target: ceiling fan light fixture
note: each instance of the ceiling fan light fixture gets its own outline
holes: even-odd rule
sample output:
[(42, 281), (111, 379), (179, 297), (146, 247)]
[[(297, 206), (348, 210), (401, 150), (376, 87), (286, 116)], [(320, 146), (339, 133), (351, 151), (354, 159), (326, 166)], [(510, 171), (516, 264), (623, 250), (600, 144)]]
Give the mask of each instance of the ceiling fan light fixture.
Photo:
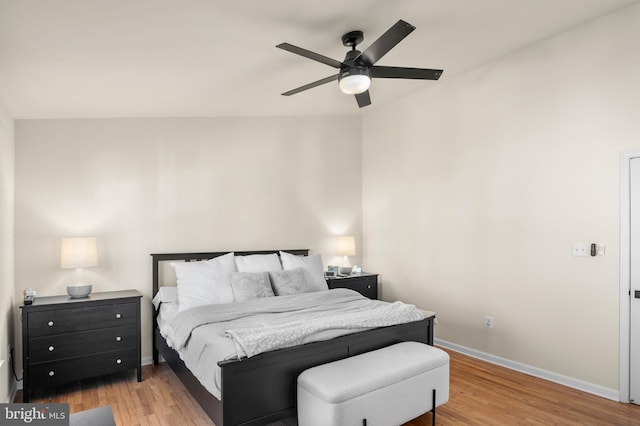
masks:
[(365, 92), (369, 89), (371, 81), (368, 70), (367, 68), (351, 68), (340, 73), (339, 86), (342, 92), (346, 94), (359, 94)]

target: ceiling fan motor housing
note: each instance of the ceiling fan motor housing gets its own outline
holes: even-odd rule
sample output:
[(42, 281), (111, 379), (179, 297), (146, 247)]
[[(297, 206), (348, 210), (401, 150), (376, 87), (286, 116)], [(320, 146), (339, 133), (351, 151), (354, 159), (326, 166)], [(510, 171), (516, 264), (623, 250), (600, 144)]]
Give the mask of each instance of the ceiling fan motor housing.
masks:
[(370, 78), (369, 68), (366, 64), (361, 61), (361, 52), (354, 49), (347, 52), (343, 61), (343, 65), (340, 69), (338, 79), (339, 81), (348, 76), (362, 75), (366, 76)]
[(343, 68), (340, 71), (339, 77), (339, 81), (348, 76), (359, 75), (364, 75), (370, 78), (370, 75), (368, 67), (364, 66), (351, 66), (353, 67)]

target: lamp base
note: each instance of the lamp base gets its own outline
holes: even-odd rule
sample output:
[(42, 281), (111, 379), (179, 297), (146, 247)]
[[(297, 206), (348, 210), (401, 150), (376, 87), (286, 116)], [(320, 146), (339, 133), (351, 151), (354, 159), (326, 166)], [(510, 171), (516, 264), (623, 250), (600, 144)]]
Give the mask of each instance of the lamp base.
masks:
[(72, 299), (88, 297), (92, 290), (92, 285), (88, 284), (84, 285), (67, 286), (67, 293)]
[(352, 266), (349, 261), (348, 256), (345, 255), (343, 258), (342, 263), (340, 266), (339, 271), (341, 275), (350, 275), (352, 271)]

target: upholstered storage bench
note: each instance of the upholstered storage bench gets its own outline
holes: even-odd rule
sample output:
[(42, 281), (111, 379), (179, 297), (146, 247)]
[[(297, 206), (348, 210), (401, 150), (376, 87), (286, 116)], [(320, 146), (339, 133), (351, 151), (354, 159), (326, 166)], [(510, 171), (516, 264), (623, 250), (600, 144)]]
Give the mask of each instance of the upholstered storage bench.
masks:
[(447, 402), (449, 397), (449, 355), (440, 349), (417, 342), (403, 342), (381, 349), (311, 368), (300, 374), (297, 383), (297, 391), (298, 425), (303, 426), (382, 426), (399, 425), (429, 411), (433, 412), (433, 421), (435, 425), (435, 408)]

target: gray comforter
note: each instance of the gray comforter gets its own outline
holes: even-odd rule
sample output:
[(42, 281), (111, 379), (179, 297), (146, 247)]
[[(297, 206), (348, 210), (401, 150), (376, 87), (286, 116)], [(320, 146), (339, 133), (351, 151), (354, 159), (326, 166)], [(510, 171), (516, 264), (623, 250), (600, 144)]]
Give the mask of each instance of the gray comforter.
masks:
[(178, 313), (167, 323), (163, 333), (169, 345), (178, 350), (186, 364), (208, 390), (219, 398), (219, 369), (216, 362), (228, 359), (249, 357), (266, 351), (329, 339), (363, 330), (421, 320), (424, 316), (423, 312), (413, 306), (399, 302), (390, 303), (371, 300), (352, 290), (337, 289), (328, 291), (264, 298), (238, 303), (202, 306)]

